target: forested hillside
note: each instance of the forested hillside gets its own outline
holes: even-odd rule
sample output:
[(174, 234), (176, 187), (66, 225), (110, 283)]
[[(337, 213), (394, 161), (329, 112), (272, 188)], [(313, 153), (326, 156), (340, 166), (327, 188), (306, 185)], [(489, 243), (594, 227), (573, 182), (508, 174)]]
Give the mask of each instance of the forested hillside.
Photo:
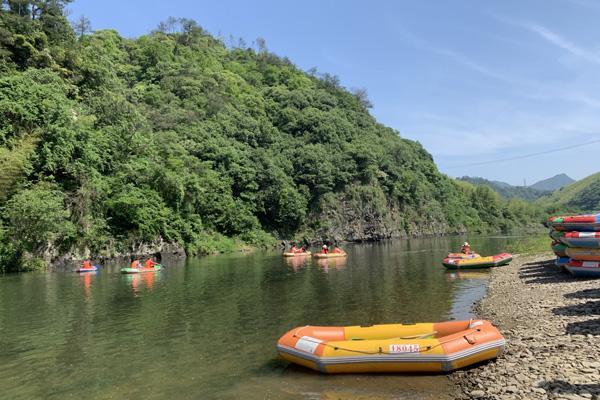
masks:
[(399, 133), (376, 122), (368, 112), (369, 103), (364, 91), (346, 91), (334, 75), (302, 72), (287, 59), (270, 53), (261, 39), (256, 46), (226, 46), (189, 19), (170, 19), (151, 34), (127, 40), (111, 29), (89, 33), (86, 21), (80, 19), (74, 31), (64, 15), (65, 0), (3, 1), (0, 11), (0, 203), (0, 269), (38, 269), (62, 256), (76, 258), (160, 250), (166, 243), (183, 248), (191, 255), (233, 248), (238, 244), (267, 245), (283, 238), (370, 240), (397, 236), (472, 231), (494, 231), (537, 220), (533, 207), (519, 201), (504, 202), (491, 189), (454, 181), (438, 171), (431, 157), (419, 143), (399, 138)]
[(600, 212), (600, 173), (597, 173), (563, 187), (556, 191), (551, 196), (540, 199), (540, 204), (546, 207), (554, 214), (562, 212)]
[(493, 181), (478, 177), (473, 177), (465, 176), (457, 179), (477, 185), (484, 185), (488, 186), (504, 198), (509, 199), (517, 198), (529, 201), (534, 201), (545, 195), (549, 195), (550, 191), (541, 190), (525, 186), (513, 186), (505, 182)]

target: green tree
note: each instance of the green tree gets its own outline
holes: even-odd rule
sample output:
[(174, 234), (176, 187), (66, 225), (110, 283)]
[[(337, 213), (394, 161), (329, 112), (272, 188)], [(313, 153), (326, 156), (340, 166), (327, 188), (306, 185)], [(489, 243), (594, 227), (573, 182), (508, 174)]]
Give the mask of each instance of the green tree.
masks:
[(39, 252), (49, 247), (71, 239), (74, 232), (74, 226), (69, 220), (70, 213), (65, 206), (65, 195), (54, 185), (43, 183), (38, 183), (30, 188), (22, 190), (16, 194), (6, 203), (5, 208), (6, 217), (9, 224), (7, 231), (15, 247), (33, 253)]
[(143, 243), (175, 242), (192, 254), (231, 249), (247, 241), (261, 246), (278, 238), (331, 236), (361, 240), (410, 235), (505, 229), (541, 219), (538, 209), (499, 198), (491, 189), (453, 180), (439, 172), (429, 153), (419, 143), (401, 138), (398, 132), (380, 124), (367, 112), (370, 105), (365, 89), (347, 91), (335, 75), (303, 72), (288, 60), (269, 51), (263, 39), (256, 40), (257, 50), (238, 40), (226, 46), (221, 39), (210, 36), (194, 20), (169, 18), (154, 32), (131, 40), (110, 29), (89, 33), (89, 21), (83, 17), (71, 27), (64, 16), (65, 0), (3, 0), (0, 9), (0, 163), (0, 209), (0, 225), (7, 232), (0, 237), (0, 261), (11, 268), (38, 265), (41, 253), (47, 258), (69, 250), (87, 249), (107, 255), (124, 252)]

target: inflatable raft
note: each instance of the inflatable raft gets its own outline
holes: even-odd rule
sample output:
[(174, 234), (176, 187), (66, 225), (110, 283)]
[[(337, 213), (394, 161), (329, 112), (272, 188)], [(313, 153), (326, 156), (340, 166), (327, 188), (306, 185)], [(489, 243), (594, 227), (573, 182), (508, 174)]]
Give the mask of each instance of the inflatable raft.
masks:
[(571, 260), (565, 267), (572, 275), (580, 277), (600, 277), (600, 262), (596, 261), (589, 261)]
[(347, 257), (347, 253), (336, 253), (330, 252), (332, 253), (314, 253), (312, 256), (315, 258), (332, 258)]
[(569, 232), (560, 232), (559, 239), (562, 243), (566, 245), (571, 247), (592, 248), (600, 248), (600, 232), (584, 232), (573, 231)]
[(566, 216), (556, 217), (550, 217), (547, 224), (556, 230), (563, 231), (581, 231), (585, 232), (594, 231), (600, 231), (600, 214), (591, 214), (587, 215)]
[(75, 272), (79, 273), (94, 272), (98, 270), (98, 266), (91, 266), (90, 268), (86, 268), (82, 267), (75, 270)]
[(149, 268), (142, 267), (144, 268), (123, 268), (119, 271), (124, 274), (135, 274), (149, 272), (154, 272), (159, 271), (163, 268), (162, 267), (159, 263), (153, 267)]
[(283, 257), (293, 257), (310, 256), (312, 253), (309, 251), (305, 252), (285, 252), (283, 253)]
[(449, 253), (446, 258), (450, 258), (467, 259), (482, 257), (479, 254), (475, 253), (468, 254), (460, 253)]
[(551, 243), (551, 247), (555, 255), (559, 257), (566, 257), (566, 252), (567, 246), (563, 243), (555, 241)]
[(504, 349), (505, 341), (501, 334), (489, 321), (479, 320), (434, 323), (373, 325), (368, 327), (360, 326), (334, 327), (306, 326), (293, 329), (282, 336), (279, 340), (277, 346), (280, 357), (288, 361), (325, 373), (419, 372), (447, 372), (479, 362), (497, 357)]
[(572, 260), (568, 257), (557, 257), (556, 256), (555, 265), (562, 269), (565, 269), (566, 265)]
[(553, 241), (558, 241), (560, 242), (565, 232), (559, 231), (552, 229), (551, 229), (549, 233), (550, 239), (551, 237)]
[(600, 249), (584, 248), (573, 248), (567, 247), (566, 252), (567, 256), (574, 260), (587, 261), (600, 261)]
[(452, 269), (473, 269), (495, 267), (505, 265), (512, 261), (512, 255), (508, 253), (503, 253), (497, 255), (485, 257), (481, 257), (469, 259), (465, 259), (445, 258), (442, 262), (445, 268)]

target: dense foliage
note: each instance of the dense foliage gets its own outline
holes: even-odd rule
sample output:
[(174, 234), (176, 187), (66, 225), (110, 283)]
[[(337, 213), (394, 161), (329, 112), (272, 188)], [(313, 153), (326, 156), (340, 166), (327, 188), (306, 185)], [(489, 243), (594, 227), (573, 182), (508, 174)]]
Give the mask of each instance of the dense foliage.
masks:
[(191, 255), (233, 246), (233, 241), (261, 245), (279, 238), (305, 237), (310, 238), (332, 237), (362, 240), (414, 234), (506, 229), (535, 218), (533, 208), (520, 201), (503, 202), (490, 188), (456, 182), (439, 172), (430, 156), (419, 143), (400, 138), (397, 132), (376, 122), (367, 111), (370, 104), (364, 91), (348, 92), (333, 75), (302, 72), (288, 60), (270, 53), (261, 39), (255, 49), (245, 45), (227, 46), (207, 33), (193, 21), (170, 19), (149, 35), (127, 40), (111, 29), (89, 34), (89, 21), (82, 17), (72, 29), (64, 15), (65, 0), (2, 0), (0, 11), (0, 185), (0, 265), (23, 268), (23, 260), (42, 257), (47, 261), (61, 254), (94, 255), (130, 251), (141, 243), (178, 243)]
[(547, 210), (548, 214), (600, 212), (600, 173), (597, 173), (563, 187), (556, 191), (550, 196), (540, 199), (538, 204)]
[(541, 190), (526, 186), (514, 186), (504, 182), (492, 181), (478, 177), (471, 177), (465, 176), (457, 179), (477, 185), (484, 185), (489, 187), (496, 192), (502, 197), (506, 199), (522, 199), (528, 201), (534, 201), (545, 195), (551, 193), (548, 191)]

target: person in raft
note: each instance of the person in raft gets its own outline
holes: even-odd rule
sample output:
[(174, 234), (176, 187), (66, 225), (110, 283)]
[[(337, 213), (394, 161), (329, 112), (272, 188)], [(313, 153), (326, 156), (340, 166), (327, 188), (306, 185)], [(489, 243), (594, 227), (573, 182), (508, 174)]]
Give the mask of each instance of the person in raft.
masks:
[(146, 260), (144, 264), (144, 268), (152, 268), (156, 265), (158, 265), (158, 263), (154, 261), (154, 257), (151, 257)]
[(345, 254), (345, 251), (338, 247), (337, 245), (337, 243), (334, 247), (333, 253), (344, 254)]
[(297, 253), (298, 251), (298, 250), (295, 244), (293, 243), (291, 244), (290, 253)]
[(329, 253), (329, 249), (326, 243), (324, 243), (322, 247), (322, 252), (323, 254), (327, 254)]
[(140, 261), (139, 258), (134, 258), (134, 259), (131, 263), (130, 268), (141, 268), (142, 266)]
[(92, 266), (90, 261), (88, 260), (84, 260), (81, 269), (86, 270), (92, 269)]
[(461, 253), (465, 254), (467, 255), (472, 254), (472, 251), (469, 243), (468, 242), (464, 242), (460, 249)]
[(306, 251), (307, 247), (305, 243), (304, 246), (303, 244), (299, 251), (301, 253), (306, 253), (307, 249)]

